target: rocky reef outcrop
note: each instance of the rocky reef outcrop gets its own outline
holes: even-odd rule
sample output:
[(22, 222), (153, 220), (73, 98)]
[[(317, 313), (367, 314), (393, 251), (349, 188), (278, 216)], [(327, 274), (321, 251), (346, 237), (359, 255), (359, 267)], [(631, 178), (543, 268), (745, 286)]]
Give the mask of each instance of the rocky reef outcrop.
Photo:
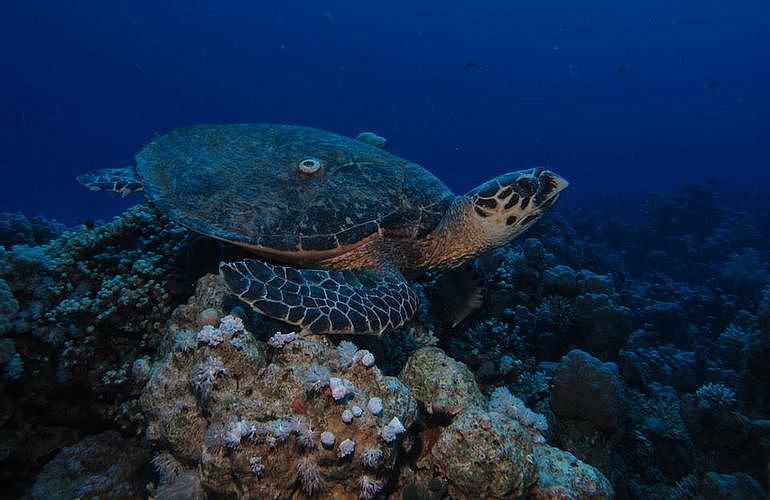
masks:
[[(304, 336), (283, 324), (261, 317), (228, 293), (215, 273), (218, 261), (238, 255), (237, 250), (191, 234), (169, 222), (149, 206), (138, 205), (105, 225), (33, 233), (19, 216), (3, 218), (12, 234), (0, 250), (0, 471), (9, 495), (36, 498), (107, 497), (137, 498), (306, 497), (365, 498), (724, 498), (736, 492), (746, 498), (766, 497), (770, 431), (770, 271), (770, 248), (762, 230), (770, 221), (760, 211), (722, 204), (714, 192), (700, 188), (650, 200), (637, 214), (600, 206), (549, 218), (523, 239), (481, 258), (474, 266), (487, 292), (482, 305), (457, 324), (437, 314), (441, 276), (430, 272), (413, 283), (424, 301), (414, 321), (379, 338)], [(674, 226), (658, 219), (662, 214), (680, 221)], [(707, 217), (694, 219), (689, 210), (701, 210)]]

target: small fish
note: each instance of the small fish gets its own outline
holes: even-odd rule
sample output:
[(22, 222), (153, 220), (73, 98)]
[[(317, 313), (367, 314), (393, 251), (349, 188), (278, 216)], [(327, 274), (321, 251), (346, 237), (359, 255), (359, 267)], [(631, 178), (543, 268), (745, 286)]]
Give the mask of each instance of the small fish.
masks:
[(616, 68), (616, 74), (619, 75), (624, 75), (626, 72), (626, 68), (622, 66), (620, 66)]
[(718, 90), (719, 86), (719, 82), (715, 80), (710, 80), (708, 83), (708, 88), (713, 91), (714, 91)]
[(469, 61), (464, 64), (463, 68), (465, 72), (470, 73), (476, 72), (479, 68), (479, 64), (477, 62), (473, 61)]
[(476, 263), (470, 262), (460, 267), (444, 272), (436, 282), (431, 292), (432, 305), (437, 316), (454, 328), (482, 307), (486, 292), (486, 287)]

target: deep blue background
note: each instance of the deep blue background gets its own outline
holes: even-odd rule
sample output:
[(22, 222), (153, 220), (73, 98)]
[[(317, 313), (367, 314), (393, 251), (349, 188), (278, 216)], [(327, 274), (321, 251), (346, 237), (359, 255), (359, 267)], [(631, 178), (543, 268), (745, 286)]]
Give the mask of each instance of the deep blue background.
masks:
[(14, 210), (60, 218), (67, 222), (112, 215), (136, 200), (83, 191), (72, 178), (82, 170), (128, 164), (148, 138), (177, 126), (203, 122), (273, 121), (310, 125), (348, 134), (370, 129), (390, 138), (391, 151), (424, 164), (460, 192), (495, 174), (536, 164), (550, 166), (573, 180), (572, 199), (585, 201), (598, 193), (643, 194), (706, 178), (751, 189), (770, 179), (770, 9), (767, 0), (709, 1), (648, 0), (643, 2), (542, 0), (317, 2), (185, 1), (77, 2), (39, 0), (34, 2), (0, 2), (0, 211)]

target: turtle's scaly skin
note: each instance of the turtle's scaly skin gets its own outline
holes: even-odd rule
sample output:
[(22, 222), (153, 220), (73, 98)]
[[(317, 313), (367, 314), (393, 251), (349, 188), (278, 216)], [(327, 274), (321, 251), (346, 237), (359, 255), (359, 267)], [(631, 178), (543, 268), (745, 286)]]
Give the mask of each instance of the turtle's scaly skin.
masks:
[[(313, 263), (345, 253), (378, 235), (420, 239), (434, 229), (454, 197), (444, 184), (423, 168), (364, 142), (317, 129), (282, 125), (246, 124), (189, 127), (175, 130), (151, 142), (137, 156), (137, 168), (147, 193), (160, 208), (176, 221), (196, 231), (251, 248), (261, 254), (287, 262)], [(320, 162), (320, 170), (305, 174), (299, 165), (306, 160)]]

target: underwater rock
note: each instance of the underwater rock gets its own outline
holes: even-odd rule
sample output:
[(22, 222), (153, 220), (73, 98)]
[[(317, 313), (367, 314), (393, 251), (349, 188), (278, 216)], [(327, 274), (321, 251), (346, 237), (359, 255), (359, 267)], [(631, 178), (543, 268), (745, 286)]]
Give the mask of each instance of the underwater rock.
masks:
[(720, 470), (742, 470), (757, 475), (762, 474), (765, 468), (768, 450), (765, 441), (770, 435), (766, 430), (738, 411), (734, 392), (721, 384), (707, 384), (694, 394), (685, 394), (681, 400), (681, 415), (690, 436), (695, 446), (695, 463), (703, 469)]
[(472, 374), (465, 365), (446, 355), (441, 349), (434, 347), (425, 347), (413, 353), (402, 370), (399, 378), (409, 389), (413, 396), (426, 406), (429, 412), (442, 413), (456, 413), (464, 408), (485, 405), (486, 401), (479, 389)]
[(579, 460), (572, 454), (547, 445), (543, 445), (534, 447), (533, 454), (537, 470), (538, 481), (535, 487), (530, 493), (528, 499), (548, 499), (571, 500), (591, 499), (598, 500), (614, 498), (614, 491), (612, 486), (605, 476), (595, 468)]
[(690, 336), (690, 323), (686, 311), (681, 303), (656, 301), (647, 306), (641, 314), (643, 320), (653, 326), (655, 331), (661, 332), (665, 332), (667, 340), (679, 346), (685, 347), (693, 345)]
[(631, 312), (628, 307), (617, 304), (614, 298), (608, 294), (584, 293), (576, 297), (574, 308), (576, 320), (583, 333), (583, 342), (586, 350), (596, 356), (606, 359), (614, 359), (632, 330), (632, 321)]
[(577, 295), (578, 289), (577, 274), (575, 270), (568, 266), (564, 265), (559, 265), (546, 269), (543, 275), (542, 286), (544, 293), (552, 294), (554, 293), (568, 297)]
[(88, 437), (74, 445), (63, 449), (41, 471), (30, 492), (31, 499), (45, 500), (83, 498), (143, 498), (145, 494), (144, 483), (137, 480), (136, 473), (148, 463), (149, 451), (132, 440), (125, 439), (116, 431), (109, 431)]
[(435, 464), (448, 480), (450, 495), (462, 498), (514, 498), (524, 496), (537, 481), (537, 473), (536, 466), (532, 458), (533, 446), (531, 435), (516, 421), (497, 413), (488, 413), (478, 408), (472, 408), (464, 411), (443, 431), (431, 451)]
[(39, 245), (45, 244), (61, 236), (67, 229), (65, 225), (55, 220), (49, 220), (41, 216), (35, 216), (30, 221), (31, 226), (36, 244)]
[(535, 441), (545, 441), (540, 434), (548, 431), (548, 425), (546, 417), (527, 408), (522, 400), (512, 394), (507, 387), (497, 387), (491, 395), (489, 405), (489, 411), (500, 413), (505, 415), (517, 421), (525, 427), (531, 430), (535, 435)]
[(679, 396), (673, 387), (651, 384), (644, 392), (633, 389), (626, 390), (629, 425), (633, 430), (632, 444), (626, 443), (620, 450), (631, 466), (647, 477), (658, 477), (670, 483), (692, 471), (694, 463), (693, 444), (681, 415), (681, 404)]
[(34, 233), (31, 225), (28, 219), (21, 213), (16, 213), (4, 212), (0, 214), (0, 245), (7, 247), (19, 244), (34, 245), (35, 241)]
[(605, 275), (597, 274), (588, 270), (582, 269), (577, 273), (577, 282), (581, 293), (586, 293), (612, 295), (614, 292), (614, 288), (611, 276)]
[(733, 498), (745, 500), (757, 500), (766, 499), (767, 497), (760, 484), (746, 473), (722, 474), (714, 472), (707, 472), (703, 477), (698, 491), (699, 497), (705, 500), (721, 500), (729, 498)]
[(553, 379), (553, 388), (550, 395), (551, 407), (558, 417), (587, 421), (599, 428), (614, 429), (620, 425), (623, 414), (623, 406), (624, 388), (614, 363), (604, 363), (581, 350), (573, 350), (562, 359)]
[(24, 214), (4, 212), (0, 214), (0, 247), (10, 247), (14, 245), (42, 245), (60, 236), (67, 229), (64, 225), (55, 220), (49, 220), (41, 216), (36, 216), (29, 220)]
[(682, 351), (671, 345), (663, 345), (654, 347), (622, 350), (618, 361), (621, 373), (627, 385), (646, 386), (655, 383), (672, 385), (681, 391), (692, 391), (697, 387), (700, 376), (697, 370), (695, 353), (691, 351)]
[[(298, 337), (279, 348), (257, 341), (250, 332), (244, 331), (215, 345), (202, 341), (180, 350), (168, 342), (140, 399), (147, 418), (147, 438), (181, 463), (201, 464), (200, 479), (202, 487), (212, 494), (263, 497), (291, 497), (298, 489), (333, 496), (360, 494), (358, 478), (365, 474), (373, 481), (379, 481), (391, 474), (402, 451), (398, 440), (388, 444), (380, 435), (380, 430), (394, 420), (409, 426), (417, 419), (417, 403), (398, 379), (381, 375), (380, 369), (353, 362), (357, 347), (338, 349), (326, 337)], [(176, 313), (167, 335), (197, 327), (197, 311), (218, 305), (210, 297), (220, 295), (205, 287), (198, 287), (198, 294)], [(214, 375), (207, 399), (201, 400), (191, 382), (195, 367), (216, 357), (221, 375)], [(356, 390), (338, 402), (324, 383), (308, 385), (308, 373), (318, 380), (336, 378), (350, 381)], [(346, 424), (340, 416), (353, 405), (362, 408), (374, 397), (381, 399), (382, 411), (378, 416), (366, 411)], [(377, 475), (367, 470), (360, 459), (362, 451), (377, 447), (383, 451)], [(218, 277), (201, 279), (213, 287), (223, 286)], [(259, 460), (259, 475), (251, 469), (256, 456)], [(323, 478), (322, 484), (317, 484), (315, 477)]]
[(745, 301), (754, 301), (760, 298), (763, 290), (770, 282), (770, 271), (766, 262), (766, 258), (755, 248), (748, 247), (732, 254), (725, 261), (718, 265), (714, 265), (725, 289)]

